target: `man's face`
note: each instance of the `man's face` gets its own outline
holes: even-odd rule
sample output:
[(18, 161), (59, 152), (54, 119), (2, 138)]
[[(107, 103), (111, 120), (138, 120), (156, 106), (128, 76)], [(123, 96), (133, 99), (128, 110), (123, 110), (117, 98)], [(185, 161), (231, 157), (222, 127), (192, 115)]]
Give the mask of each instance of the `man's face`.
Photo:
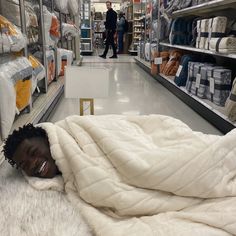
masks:
[(40, 177), (41, 178), (52, 178), (56, 176), (59, 171), (51, 155), (51, 154), (48, 141), (46, 139), (39, 137), (36, 137), (32, 138), (23, 140), (17, 148), (13, 156), (13, 160), (16, 162), (17, 166), (23, 170), (28, 176)]
[(111, 3), (107, 2), (106, 5), (106, 6), (108, 10), (111, 9)]

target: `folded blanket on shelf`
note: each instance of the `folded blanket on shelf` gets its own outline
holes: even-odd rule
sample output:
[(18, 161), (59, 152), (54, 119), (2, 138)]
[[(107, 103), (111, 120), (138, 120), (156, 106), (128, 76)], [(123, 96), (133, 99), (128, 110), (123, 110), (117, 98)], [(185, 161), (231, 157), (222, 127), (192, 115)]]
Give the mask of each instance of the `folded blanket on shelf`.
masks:
[(151, 74), (153, 75), (157, 75), (159, 73), (158, 68), (159, 66), (158, 65), (154, 63), (155, 58), (159, 57), (160, 55), (160, 53), (155, 49), (156, 50), (152, 50), (151, 55), (152, 58), (151, 63)]
[(205, 49), (206, 46), (204, 45), (207, 45), (208, 35), (209, 37), (208, 31), (209, 19), (202, 19), (204, 20), (200, 20), (197, 22), (198, 32), (197, 41), (197, 45), (196, 47), (201, 49)]
[(225, 103), (230, 94), (232, 79), (232, 74), (231, 70), (223, 68), (215, 68), (217, 69), (209, 70), (208, 72), (209, 84), (209, 90), (207, 94), (207, 98), (215, 104), (219, 106), (225, 106)]
[[(214, 43), (215, 39), (216, 38), (220, 38), (225, 37), (225, 36), (227, 25), (228, 20), (227, 17), (224, 17), (221, 16), (217, 17), (210, 19), (209, 26), (209, 31), (208, 44), (206, 48), (212, 50), (210, 44), (212, 44), (211, 41), (213, 40)], [(213, 51), (215, 51), (214, 48)]]
[(168, 76), (175, 76), (177, 71), (179, 67), (180, 62), (182, 54), (181, 52), (177, 50), (174, 50), (170, 52), (169, 60), (168, 61), (162, 73)]
[(181, 18), (177, 18), (177, 19), (172, 20), (171, 24), (171, 28), (169, 38), (170, 44), (177, 45), (186, 45), (187, 41), (186, 39), (187, 33), (187, 21), (185, 19)]
[[(224, 136), (208, 135), (193, 131), (180, 121), (173, 118), (159, 115), (141, 116), (112, 116), (72, 116), (55, 124), (47, 123), (41, 124), (48, 134), (51, 152), (62, 174), (63, 181), (57, 183), (57, 189), (65, 189), (66, 195), (76, 208), (84, 217), (96, 235), (109, 236), (114, 235), (157, 236), (178, 235), (184, 236), (215, 235), (236, 235), (236, 190), (235, 186), (236, 168), (235, 158), (236, 154), (235, 140), (236, 136), (236, 129)], [(54, 179), (28, 178), (29, 183), (36, 188), (45, 189), (56, 185)]]
[[(188, 64), (188, 75), (186, 83), (186, 88), (188, 92), (191, 92), (192, 88), (193, 85), (194, 87), (194, 93), (196, 93), (196, 89), (195, 85), (196, 79), (197, 74), (200, 72), (200, 69), (203, 65), (204, 67), (204, 64), (200, 62), (191, 62), (191, 60)], [(194, 82), (194, 86), (193, 84)]]
[(63, 76), (64, 76), (64, 72), (65, 66), (70, 65), (72, 64), (73, 60), (73, 53), (72, 51), (60, 48), (58, 48), (57, 51), (57, 63), (58, 75)]
[(177, 72), (175, 76), (174, 82), (179, 86), (186, 86), (187, 79), (188, 75), (188, 64), (191, 60), (191, 62), (198, 61), (199, 59), (199, 57), (192, 55), (183, 55), (181, 59), (181, 61)]
[(209, 80), (208, 75), (209, 71), (215, 69), (213, 68), (217, 68), (212, 64), (203, 64), (205, 65), (201, 67), (200, 72), (200, 81), (197, 90), (197, 96), (203, 99), (206, 99), (208, 95), (209, 89)]
[(236, 79), (234, 79), (231, 91), (229, 96), (226, 101), (225, 108), (226, 113), (228, 117), (231, 121), (236, 121)]
[(168, 63), (170, 54), (168, 51), (164, 51), (160, 53), (160, 57), (162, 57), (162, 64), (160, 66), (160, 73), (163, 73), (166, 65)]
[(27, 41), (26, 37), (22, 34), (21, 30), (14, 25), (4, 17), (0, 15), (0, 54), (2, 53), (17, 52), (21, 51), (25, 46), (26, 48)]
[(210, 50), (213, 51), (223, 53), (236, 53), (236, 37), (225, 37), (221, 38), (211, 38), (210, 43)]

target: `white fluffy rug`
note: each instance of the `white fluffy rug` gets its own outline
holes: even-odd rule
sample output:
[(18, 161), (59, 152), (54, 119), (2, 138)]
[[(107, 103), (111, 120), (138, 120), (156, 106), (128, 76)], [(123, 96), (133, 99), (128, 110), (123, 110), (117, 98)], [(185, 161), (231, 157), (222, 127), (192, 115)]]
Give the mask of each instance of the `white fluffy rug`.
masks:
[(9, 236), (91, 236), (92, 234), (78, 212), (73, 207), (64, 194), (53, 191), (38, 191), (32, 188), (25, 180), (21, 173), (13, 168), (5, 161), (0, 166), (0, 235)]

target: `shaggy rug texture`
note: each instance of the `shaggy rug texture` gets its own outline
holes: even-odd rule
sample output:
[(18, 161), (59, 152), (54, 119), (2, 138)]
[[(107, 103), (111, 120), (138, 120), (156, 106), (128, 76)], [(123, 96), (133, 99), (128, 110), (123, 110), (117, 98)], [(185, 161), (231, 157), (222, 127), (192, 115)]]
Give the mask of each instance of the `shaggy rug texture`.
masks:
[(65, 194), (54, 191), (39, 191), (32, 188), (26, 181), (21, 173), (13, 168), (5, 161), (1, 164), (1, 154), (0, 156), (0, 213), (0, 235), (9, 236), (91, 236), (92, 234), (89, 228), (82, 218), (79, 213), (66, 198)]

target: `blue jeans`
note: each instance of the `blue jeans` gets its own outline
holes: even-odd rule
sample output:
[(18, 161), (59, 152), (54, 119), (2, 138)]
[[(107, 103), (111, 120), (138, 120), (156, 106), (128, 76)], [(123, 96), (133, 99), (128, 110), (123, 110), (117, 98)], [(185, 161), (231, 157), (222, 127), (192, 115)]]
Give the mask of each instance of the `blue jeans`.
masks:
[(124, 32), (122, 31), (118, 31), (118, 52), (121, 53), (123, 52), (123, 38)]

